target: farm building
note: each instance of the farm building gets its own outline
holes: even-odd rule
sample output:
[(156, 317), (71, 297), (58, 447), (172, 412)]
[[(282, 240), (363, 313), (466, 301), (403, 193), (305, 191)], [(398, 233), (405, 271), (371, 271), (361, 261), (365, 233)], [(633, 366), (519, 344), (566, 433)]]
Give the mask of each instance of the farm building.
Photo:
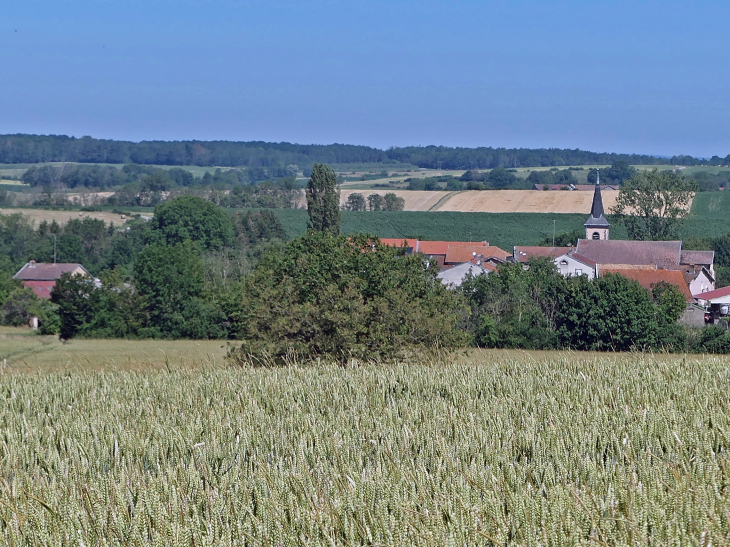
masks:
[[(21, 281), (25, 287), (30, 288), (34, 291), (39, 298), (49, 299), (57, 281), (65, 273), (69, 273), (72, 275), (79, 275), (83, 277), (92, 277), (90, 273), (80, 264), (76, 263), (38, 263), (32, 260), (22, 267), (13, 277)], [(96, 284), (100, 282), (95, 279)]]
[(701, 305), (709, 306), (714, 304), (718, 305), (730, 305), (730, 287), (726, 287), (707, 292), (695, 296)]

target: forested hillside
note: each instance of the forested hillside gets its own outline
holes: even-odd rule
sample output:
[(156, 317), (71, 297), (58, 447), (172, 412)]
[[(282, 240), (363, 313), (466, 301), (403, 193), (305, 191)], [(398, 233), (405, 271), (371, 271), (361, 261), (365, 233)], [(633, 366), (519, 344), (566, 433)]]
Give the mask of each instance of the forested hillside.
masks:
[[(47, 136), (18, 134), (0, 136), (0, 163), (41, 163), (45, 162), (124, 163), (170, 165), (229, 166), (262, 167), (296, 165), (301, 169), (306, 169), (316, 162), (335, 164), (348, 163), (408, 163), (424, 168), (449, 169), (481, 169), (576, 165), (610, 164), (616, 161), (625, 161), (631, 164), (666, 164), (667, 159), (648, 155), (600, 153), (579, 150), (547, 149), (512, 149), (487, 147), (471, 148), (457, 148), (437, 146), (391, 148), (382, 150), (373, 147), (341, 144), (319, 145), (305, 145), (286, 143), (211, 141), (151, 141), (133, 142), (97, 139), (89, 137)], [(714, 157), (710, 160), (697, 159), (690, 156), (677, 156), (668, 160), (675, 165), (729, 164), (730, 154), (725, 158)]]

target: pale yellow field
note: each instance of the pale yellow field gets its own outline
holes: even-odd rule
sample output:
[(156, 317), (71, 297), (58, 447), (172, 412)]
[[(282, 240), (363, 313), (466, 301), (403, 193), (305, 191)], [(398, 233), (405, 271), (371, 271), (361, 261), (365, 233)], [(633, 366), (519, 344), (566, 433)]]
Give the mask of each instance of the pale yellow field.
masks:
[(449, 195), (452, 192), (442, 191), (425, 191), (391, 190), (383, 187), (383, 189), (363, 190), (343, 190), (341, 193), (341, 206), (345, 205), (349, 195), (353, 193), (361, 193), (366, 199), (369, 195), (377, 193), (383, 196), (387, 193), (393, 193), (405, 200), (404, 211), (428, 211), (438, 204), (441, 199)]
[(36, 225), (44, 220), (51, 222), (55, 219), (58, 224), (65, 224), (70, 220), (76, 218), (94, 218), (102, 220), (108, 223), (113, 223), (116, 225), (124, 224), (127, 219), (122, 219), (120, 214), (109, 212), (88, 212), (68, 211), (56, 211), (41, 209), (32, 209), (0, 208), (0, 214), (7, 215), (20, 213), (30, 218)]
[(56, 336), (38, 336), (28, 328), (0, 327), (0, 373), (11, 372), (50, 370), (137, 370), (160, 369), (167, 366), (176, 369), (218, 366), (224, 362), (228, 343), (224, 340), (95, 340), (73, 339), (65, 343), (60, 342)]
[[(593, 195), (593, 191), (547, 191), (525, 190), (487, 190), (485, 191), (472, 191), (456, 192), (437, 208), (437, 211), (480, 212), (503, 213), (507, 212), (536, 213), (590, 213)], [(615, 205), (618, 191), (602, 191), (604, 207), (607, 211)]]

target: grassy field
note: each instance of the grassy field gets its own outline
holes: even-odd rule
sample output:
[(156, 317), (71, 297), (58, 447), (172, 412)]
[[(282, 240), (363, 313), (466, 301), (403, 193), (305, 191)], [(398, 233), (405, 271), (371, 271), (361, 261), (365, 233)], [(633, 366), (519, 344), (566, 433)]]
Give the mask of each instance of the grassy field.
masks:
[[(491, 351), (473, 351), (408, 363), (352, 367), (302, 366), (280, 369), (227, 368), (217, 360), (149, 369), (130, 363), (131, 370), (95, 371), (101, 351), (93, 357), (78, 355), (58, 373), (46, 362), (0, 375), (0, 536), (7, 545), (305, 545), (703, 545), (726, 545), (730, 538), (730, 464), (728, 457), (730, 431), (729, 358)], [(108, 342), (106, 359), (117, 359), (117, 342)], [(155, 343), (143, 342), (150, 354)]]
[[(342, 228), (344, 233), (365, 232), (391, 238), (406, 237), (418, 237), (429, 240), (474, 241), (485, 241), (509, 251), (513, 245), (534, 245), (544, 238), (552, 236), (554, 219), (556, 234), (583, 228), (587, 214), (486, 213), (432, 212), (354, 212), (342, 211)], [(290, 238), (300, 235), (306, 230), (307, 214), (305, 210), (289, 210), (273, 211), (282, 222)], [(626, 237), (626, 231), (620, 227), (612, 228), (612, 236), (617, 238)]]
[(201, 366), (216, 366), (224, 361), (227, 350), (226, 341), (193, 341), (147, 340), (143, 341), (123, 340), (90, 340), (76, 339), (63, 343), (53, 336), (39, 336), (27, 328), (0, 327), (0, 364), (6, 371), (113, 370), (142, 370), (163, 369), (170, 366), (177, 368), (195, 368)]
[[(342, 211), (342, 228), (345, 233), (364, 232), (376, 234), (382, 237), (409, 237), (416, 236), (429, 240), (487, 241), (506, 250), (511, 249), (513, 245), (534, 245), (544, 238), (552, 236), (554, 219), (556, 234), (583, 228), (588, 213), (576, 214), (522, 213), (490, 213), (434, 212), (356, 212)], [(680, 238), (697, 237), (715, 237), (730, 232), (730, 192), (705, 192), (697, 194), (692, 205), (691, 213), (680, 233)], [(290, 237), (296, 237), (305, 231), (308, 217), (305, 210), (282, 210), (274, 211), (285, 227)], [(627, 238), (626, 230), (614, 221), (611, 230), (611, 237), (615, 239)]]

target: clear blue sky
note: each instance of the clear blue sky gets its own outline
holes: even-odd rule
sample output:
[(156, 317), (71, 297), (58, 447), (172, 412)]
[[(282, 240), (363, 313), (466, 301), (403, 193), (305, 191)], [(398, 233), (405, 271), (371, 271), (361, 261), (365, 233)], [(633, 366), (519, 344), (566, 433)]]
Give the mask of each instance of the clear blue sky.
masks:
[(25, 0), (4, 3), (0, 27), (0, 133), (64, 134), (135, 140), (213, 139), (365, 144), (374, 146), (443, 144), (453, 146), (559, 147), (605, 151), (706, 156), (730, 154), (730, 23), (728, 2), (622, 1), (563, 1), (245, 0)]

